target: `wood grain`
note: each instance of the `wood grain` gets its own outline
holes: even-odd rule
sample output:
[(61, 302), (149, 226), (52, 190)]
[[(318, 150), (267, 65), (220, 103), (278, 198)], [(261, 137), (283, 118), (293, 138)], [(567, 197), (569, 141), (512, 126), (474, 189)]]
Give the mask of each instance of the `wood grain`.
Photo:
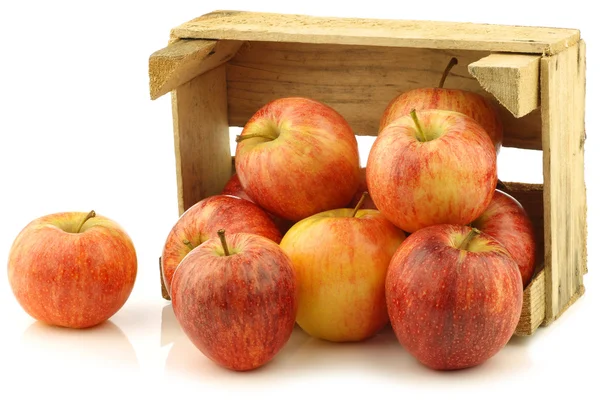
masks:
[(538, 108), (540, 95), (539, 82), (539, 69), (540, 57), (535, 55), (495, 53), (476, 61), (468, 66), (469, 71), (486, 91), (490, 92), (499, 102), (517, 118), (521, 117)]
[(172, 30), (172, 36), (180, 38), (215, 39), (307, 43), (336, 44), (464, 50), (476, 50), (492, 52), (509, 52), (547, 54), (553, 54), (577, 43), (580, 36), (579, 30), (571, 29), (446, 22), (322, 17), (300, 15), (231, 11), (216, 11), (179, 25)]
[(227, 119), (226, 69), (224, 65), (203, 74), (180, 86), (172, 92), (172, 100), (179, 211), (180, 215), (191, 206), (206, 197), (220, 193), (231, 174), (231, 157), (229, 141), (229, 127)]
[(166, 47), (153, 53), (149, 60), (150, 96), (152, 100), (156, 99), (195, 77), (216, 67), (226, 62), (235, 55), (235, 54), (243, 42), (229, 41), (199, 40), (181, 40), (171, 43)]
[(228, 108), (230, 126), (243, 126), (258, 109), (268, 102), (281, 97), (298, 96), (309, 97), (328, 104), (344, 116), (358, 135), (377, 135), (380, 118), (388, 103), (400, 93), (414, 88), (437, 86), (443, 70), (451, 57), (456, 56), (460, 63), (453, 68), (444, 87), (475, 91), (493, 102), (499, 109), (504, 126), (504, 146), (541, 150), (541, 117), (539, 109), (518, 120), (476, 81), (468, 72), (467, 66), (490, 54), (486, 52), (364, 46), (355, 46), (301, 43), (246, 42), (227, 64)]
[(545, 274), (542, 268), (538, 268), (539, 272), (535, 275), (523, 294), (523, 305), (520, 319), (514, 333), (517, 336), (530, 336), (541, 326), (545, 316)]
[(583, 294), (583, 275), (586, 268), (586, 191), (583, 172), (585, 131), (584, 122), (585, 92), (585, 44), (582, 40), (578, 45), (554, 56), (541, 58), (542, 143), (543, 147), (544, 174), (545, 248), (546, 311), (544, 324), (549, 324), (559, 316), (576, 299)]

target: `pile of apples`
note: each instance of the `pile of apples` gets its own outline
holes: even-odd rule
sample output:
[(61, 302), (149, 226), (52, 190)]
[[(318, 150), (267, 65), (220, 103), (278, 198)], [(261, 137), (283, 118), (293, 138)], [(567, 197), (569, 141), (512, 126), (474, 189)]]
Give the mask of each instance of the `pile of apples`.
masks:
[(476, 93), (442, 88), (446, 76), (457, 60), (453, 58), (444, 72), (439, 87), (411, 90), (393, 99), (381, 117), (380, 130), (367, 159), (366, 168), (361, 168), (356, 136), (344, 118), (331, 107), (309, 98), (292, 97), (273, 100), (254, 114), (236, 139), (235, 173), (220, 194), (200, 201), (183, 214), (169, 235), (162, 256), (163, 277), (177, 319), (188, 336), (205, 355), (222, 366), (236, 370), (254, 369), (270, 361), (288, 340), (296, 323), (312, 337), (338, 342), (367, 340), (390, 323), (400, 343), (423, 364), (435, 369), (460, 369), (480, 364), (499, 351), (512, 336), (521, 314), (523, 289), (533, 274), (535, 247), (532, 226), (522, 206), (513, 198), (497, 189), (497, 156), (502, 140), (502, 126), (496, 108)]
[[(289, 339), (296, 324), (312, 337), (335, 342), (368, 340), (390, 323), (399, 343), (420, 362), (433, 369), (448, 370), (478, 366), (502, 349), (514, 332), (521, 313), (524, 289), (534, 272), (535, 242), (531, 221), (517, 200), (498, 189), (496, 159), (502, 143), (502, 125), (495, 107), (475, 92), (442, 88), (446, 77), (457, 60), (453, 58), (444, 72), (438, 87), (409, 90), (392, 100), (381, 117), (379, 133), (368, 156), (365, 169), (361, 167), (356, 136), (344, 118), (331, 107), (311, 99), (298, 97), (280, 98), (265, 105), (252, 116), (236, 140), (235, 173), (220, 194), (203, 199), (182, 214), (166, 238), (161, 258), (162, 278), (182, 330), (201, 352), (220, 366), (238, 371), (256, 369), (273, 359)], [(30, 307), (27, 276), (33, 276), (27, 263), (40, 263), (42, 255), (33, 256), (31, 235), (40, 235), (39, 222), (19, 235), (9, 262), (9, 276), (13, 290), (22, 305), (33, 317), (66, 326), (63, 320), (47, 318), (48, 307)], [(105, 273), (113, 291), (121, 296), (102, 316), (74, 327), (88, 326), (113, 314), (128, 296), (128, 285), (119, 286)], [(93, 217), (78, 215), (62, 228), (75, 232), (94, 229)], [(124, 259), (136, 261), (133, 247), (122, 245)], [(131, 281), (131, 269), (121, 262), (118, 273)], [(127, 236), (112, 233), (112, 240)]]

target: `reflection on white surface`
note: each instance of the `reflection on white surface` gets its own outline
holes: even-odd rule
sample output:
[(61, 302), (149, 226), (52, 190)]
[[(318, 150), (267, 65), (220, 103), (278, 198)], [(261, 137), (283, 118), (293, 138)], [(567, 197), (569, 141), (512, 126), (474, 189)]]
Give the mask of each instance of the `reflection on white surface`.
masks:
[[(165, 365), (165, 375), (170, 376), (184, 376), (206, 383), (218, 381), (222, 384), (228, 381), (264, 385), (264, 379), (295, 380), (299, 375), (326, 378), (335, 375), (356, 375), (376, 377), (375, 380), (423, 382), (429, 384), (436, 384), (456, 379), (457, 374), (475, 378), (484, 377), (491, 371), (506, 376), (517, 375), (530, 367), (531, 363), (528, 353), (528, 343), (530, 338), (513, 337), (504, 349), (485, 363), (475, 368), (448, 372), (441, 372), (430, 370), (418, 362), (402, 348), (389, 325), (371, 339), (358, 343), (334, 343), (312, 338), (296, 326), (290, 340), (271, 362), (256, 370), (242, 373), (237, 373), (218, 366), (203, 355), (184, 334), (174, 316), (170, 303), (162, 309), (161, 342), (163, 346), (172, 344)], [(263, 379), (255, 379), (258, 374)]]
[(55, 365), (57, 359), (70, 362), (80, 366), (90, 364), (97, 368), (114, 368), (127, 367), (139, 368), (137, 357), (134, 349), (128, 338), (117, 325), (110, 321), (105, 322), (92, 328), (82, 329), (71, 329), (53, 326), (37, 321), (30, 325), (23, 334), (21, 342), (23, 347), (28, 351), (24, 354), (35, 354), (35, 363), (39, 365), (46, 360)]
[(170, 344), (174, 342), (175, 340), (180, 339), (180, 336), (185, 336), (178, 323), (176, 319), (172, 308), (172, 304), (170, 303), (162, 307), (161, 322), (161, 346), (165, 346)]
[(9, 378), (1, 386), (5, 388), (6, 384), (19, 394), (2, 397), (5, 393), (0, 394), (0, 398), (12, 399), (55, 398), (67, 399), (76, 398), (124, 398), (126, 392), (136, 392), (140, 387), (141, 371), (137, 355), (129, 339), (115, 323), (108, 321), (95, 327), (84, 329), (71, 329), (47, 325), (41, 322), (34, 322), (25, 328), (19, 339), (18, 336), (11, 347), (10, 368)]

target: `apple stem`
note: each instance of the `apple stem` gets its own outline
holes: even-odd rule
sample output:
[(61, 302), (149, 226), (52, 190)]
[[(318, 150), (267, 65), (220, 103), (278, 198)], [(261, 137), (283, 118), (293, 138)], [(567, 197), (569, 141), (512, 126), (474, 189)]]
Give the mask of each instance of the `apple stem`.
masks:
[(241, 135), (237, 135), (236, 138), (236, 143), (238, 143), (246, 139), (254, 138), (258, 137), (270, 140), (274, 140), (277, 139), (277, 136), (274, 136), (263, 133), (248, 133), (250, 134)]
[(351, 216), (351, 217), (355, 217), (358, 211), (362, 206), (368, 195), (368, 192), (364, 191), (359, 201), (355, 207)]
[(481, 233), (479, 229), (472, 227), (469, 233), (461, 243), (459, 246), (459, 250), (467, 250), (469, 244), (475, 236)]
[(80, 233), (81, 230), (86, 221), (87, 221), (91, 218), (95, 217), (96, 215), (95, 211), (93, 210), (89, 212), (80, 223), (77, 228), (75, 233)]
[(225, 231), (224, 229), (220, 229), (218, 232), (218, 235), (221, 241), (222, 246), (224, 251), (224, 254), (227, 256), (231, 255), (230, 254), (226, 240), (225, 235)]
[(187, 246), (191, 251), (192, 249), (193, 251), (194, 247), (189, 240), (185, 239), (183, 240), (183, 244)]
[(420, 141), (422, 142), (426, 142), (427, 141), (427, 137), (424, 132), (417, 117), (415, 108), (414, 110), (413, 108), (410, 113), (420, 137)]
[(452, 57), (443, 73), (438, 86), (439, 88), (443, 88), (443, 86), (448, 75), (451, 69), (456, 65), (457, 65), (458, 61), (456, 57)]

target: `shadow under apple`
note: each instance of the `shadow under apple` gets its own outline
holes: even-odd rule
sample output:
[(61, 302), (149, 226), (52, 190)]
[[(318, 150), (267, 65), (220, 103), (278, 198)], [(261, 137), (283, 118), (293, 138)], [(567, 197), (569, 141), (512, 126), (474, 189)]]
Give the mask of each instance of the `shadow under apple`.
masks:
[(455, 371), (434, 371), (421, 364), (403, 349), (389, 324), (375, 336), (365, 341), (353, 343), (335, 343), (310, 337), (300, 327), (296, 326), (290, 340), (271, 362), (256, 370), (240, 373), (228, 370), (217, 365), (204, 356), (192, 343), (178, 325), (170, 305), (163, 307), (161, 338), (162, 346), (173, 343), (166, 360), (165, 374), (184, 375), (208, 381), (216, 379), (220, 381), (229, 379), (238, 383), (262, 385), (264, 380), (254, 378), (257, 374), (282, 381), (288, 379), (292, 381), (306, 375), (326, 377), (337, 374), (375, 377), (379, 380), (432, 385), (445, 384), (450, 380), (461, 379), (457, 375), (472, 378), (475, 384), (478, 378), (493, 375), (500, 378), (520, 373), (532, 366), (526, 348), (519, 339), (512, 341), (493, 357), (481, 365), (473, 368)]

